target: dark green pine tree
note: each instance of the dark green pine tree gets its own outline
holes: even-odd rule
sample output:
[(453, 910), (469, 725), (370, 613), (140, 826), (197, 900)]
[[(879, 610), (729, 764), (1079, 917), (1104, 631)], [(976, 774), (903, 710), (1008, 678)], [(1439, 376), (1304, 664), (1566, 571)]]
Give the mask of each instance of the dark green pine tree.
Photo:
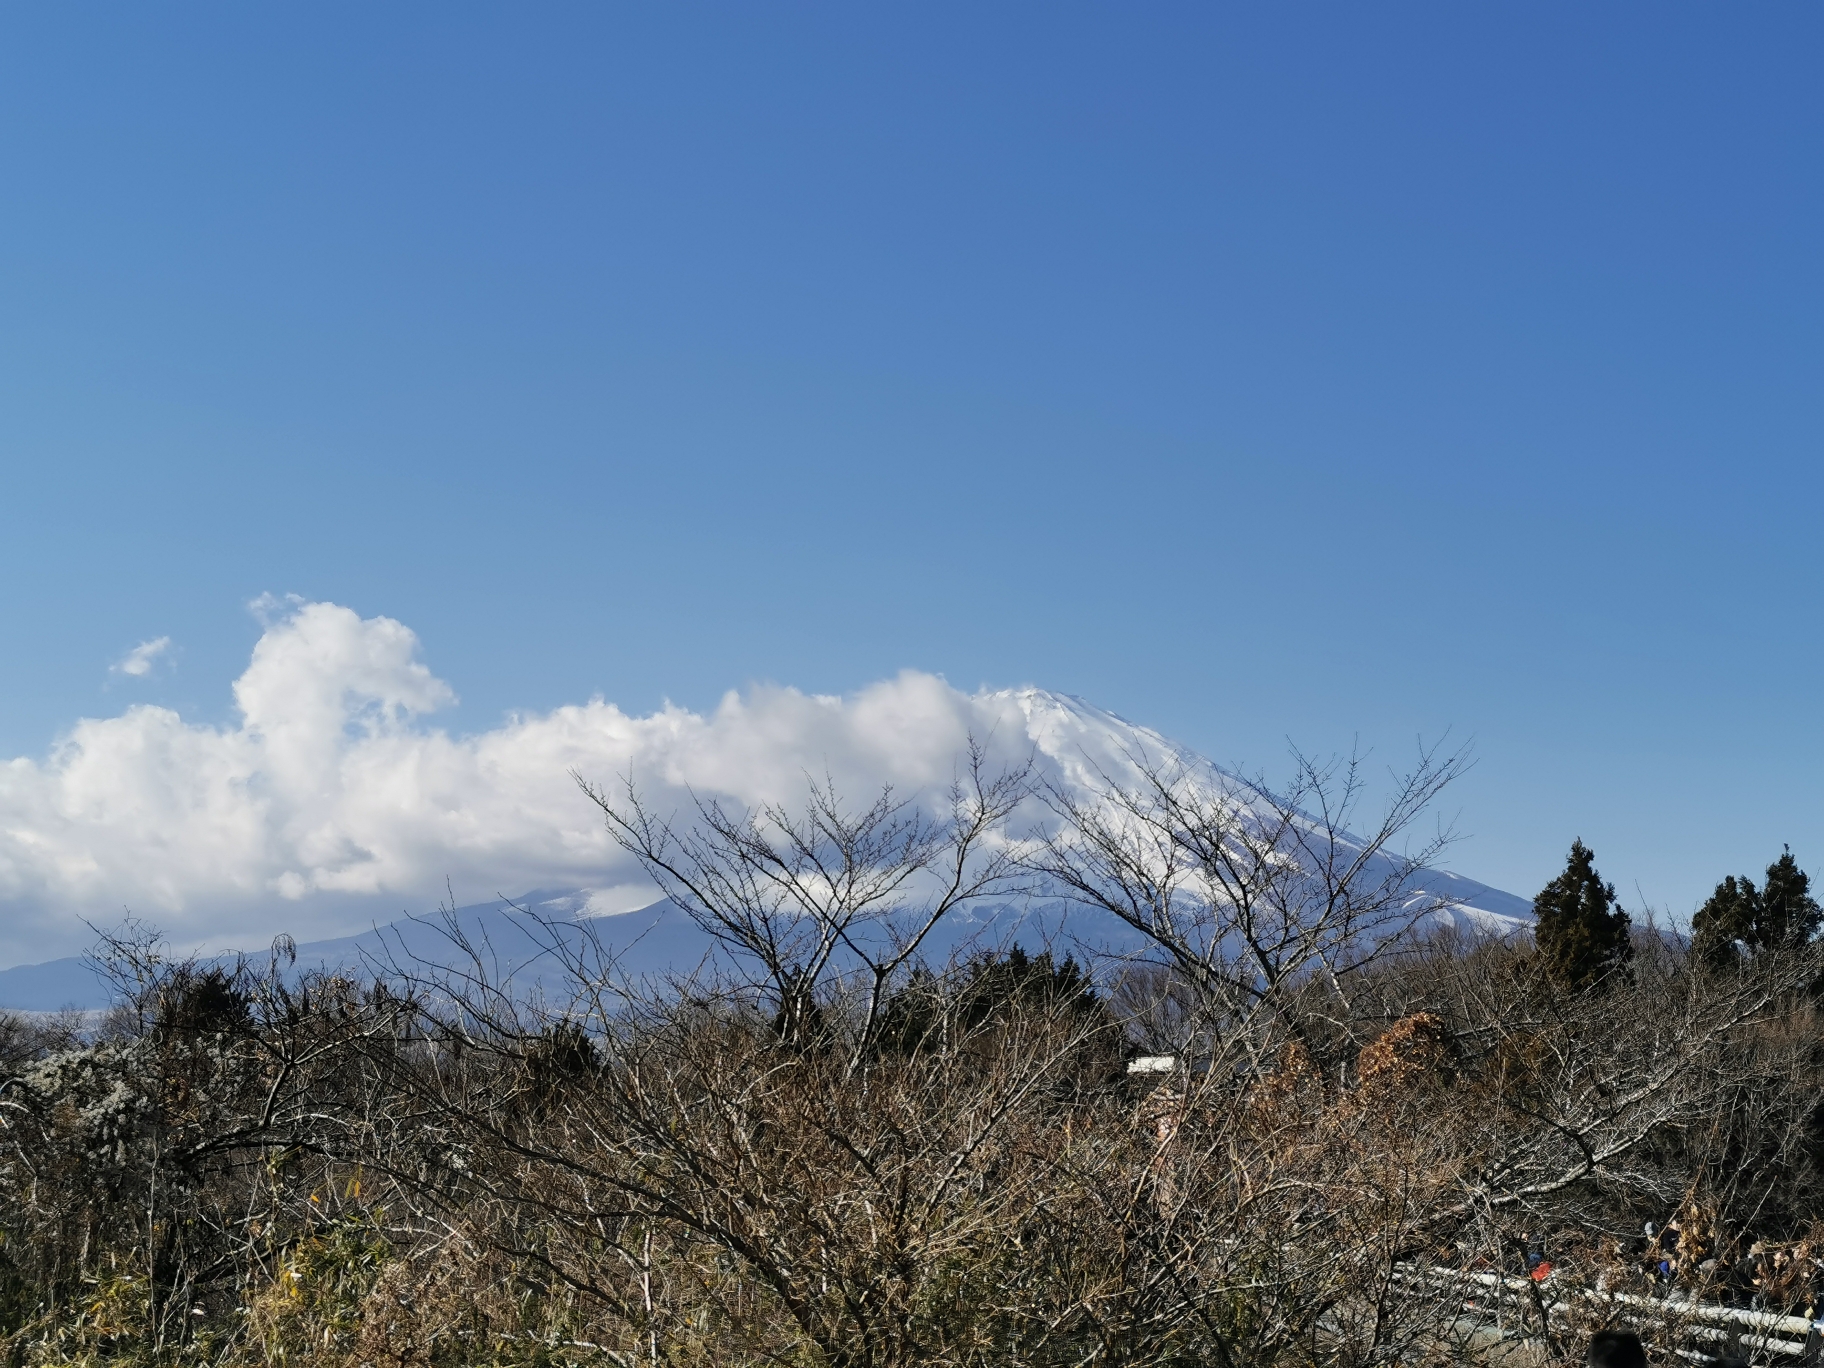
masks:
[(1593, 853), (1579, 840), (1574, 841), (1565, 870), (1536, 896), (1534, 903), (1536, 917), (1535, 942), (1542, 966), (1551, 982), (1565, 992), (1584, 992), (1599, 985), (1609, 974), (1625, 966), (1631, 957), (1630, 918), (1617, 904), (1614, 886), (1604, 883), (1593, 865)]
[(1809, 876), (1797, 866), (1788, 845), (1777, 860), (1767, 868), (1755, 930), (1755, 950), (1795, 947), (1807, 943), (1815, 936), (1824, 917), (1824, 909), (1809, 893)]
[(1730, 875), (1723, 880), (1692, 919), (1692, 955), (1711, 969), (1727, 969), (1739, 963), (1742, 947), (1753, 949), (1761, 916), (1761, 896), (1750, 878)]
[(1767, 868), (1765, 885), (1758, 891), (1750, 878), (1727, 876), (1693, 918), (1692, 953), (1699, 961), (1715, 969), (1738, 965), (1744, 951), (1750, 954), (1802, 945), (1814, 938), (1824, 918), (1824, 909), (1809, 893), (1809, 876), (1798, 867), (1787, 846), (1781, 856)]

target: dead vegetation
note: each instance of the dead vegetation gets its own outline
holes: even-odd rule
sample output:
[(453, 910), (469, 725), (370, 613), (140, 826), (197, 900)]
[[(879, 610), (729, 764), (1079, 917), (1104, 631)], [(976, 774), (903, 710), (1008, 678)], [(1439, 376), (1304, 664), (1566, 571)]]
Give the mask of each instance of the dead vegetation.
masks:
[[(666, 985), (629, 985), (587, 941), (551, 936), (569, 991), (540, 1000), (505, 992), (477, 947), (457, 970), (394, 964), (359, 982), (294, 974), (283, 954), (232, 970), (160, 962), (149, 943), (114, 943), (125, 1005), (98, 1031), (6, 1020), (0, 1038), (0, 1344), (13, 1364), (102, 1363), (933, 1365), (1393, 1365), (1473, 1357), (1468, 1284), (1428, 1275), (1533, 1274), (1546, 1262), (1563, 1285), (1660, 1295), (1672, 1288), (1779, 1309), (1808, 1307), (1817, 1290), (1820, 1119), (1811, 1081), (1824, 1057), (1809, 948), (1715, 970), (1645, 933), (1627, 969), (1580, 995), (1550, 989), (1527, 946), (1421, 943), (1415, 862), (1363, 860), (1315, 769), (1299, 806), (1252, 822), (1184, 796), (1173, 777), (1066, 815), (1078, 837), (1019, 847), (988, 839), (1018, 804), (1024, 780), (970, 775), (936, 820), (881, 802), (855, 812), (821, 789), (805, 813), (713, 814), (682, 832), (597, 794), (669, 892), (737, 951), (720, 974)], [(917, 952), (931, 925), (972, 899), (1005, 896), (1018, 872), (1041, 873), (1146, 931), (1157, 955), (1097, 983), (1061, 954), (987, 954), (930, 967)], [(1548, 1323), (1539, 1300), (1510, 1310), (1557, 1350), (1615, 1312), (1598, 1300)], [(1394, 802), (1376, 849), (1386, 851), (1449, 775), (1428, 760)], [(1174, 1058), (1163, 1073), (1127, 1073), (1140, 1051)]]

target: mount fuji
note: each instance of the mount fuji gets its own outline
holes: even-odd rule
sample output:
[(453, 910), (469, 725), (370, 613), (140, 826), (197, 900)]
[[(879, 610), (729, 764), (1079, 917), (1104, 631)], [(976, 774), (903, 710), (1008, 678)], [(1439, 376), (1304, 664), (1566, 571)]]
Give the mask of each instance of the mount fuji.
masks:
[[(1076, 801), (1093, 802), (1112, 784), (1136, 788), (1150, 766), (1169, 765), (1185, 785), (1225, 802), (1253, 787), (1156, 732), (1074, 697), (1032, 687), (954, 696), (968, 705), (961, 721), (999, 763), (1031, 762), (1036, 779)], [(614, 953), (619, 971), (632, 975), (687, 972), (712, 958), (713, 943), (692, 921), (621, 867), (596, 886), (550, 888), (459, 908), (453, 923), (505, 967), (536, 961), (543, 948), (526, 912), (555, 925), (587, 930)], [(934, 960), (979, 946), (1042, 942), (1088, 955), (1135, 953), (1139, 933), (1110, 917), (1040, 897), (1023, 904), (970, 908), (951, 918), (927, 946)], [(1478, 937), (1507, 937), (1531, 929), (1531, 902), (1450, 871), (1430, 868), (1413, 881), (1413, 894), (1432, 907), (1427, 925), (1454, 928)], [(392, 958), (434, 962), (450, 955), (450, 944), (437, 919), (411, 916), (360, 934), (298, 945), (297, 968), (358, 969)], [(110, 991), (87, 958), (72, 957), (0, 971), (0, 1008), (29, 1012), (106, 1006)], [(1017, 819), (1041, 828), (1048, 816), (1034, 803)], [(944, 734), (955, 732), (959, 718), (942, 718)], [(694, 790), (718, 797), (712, 786), (692, 784)]]

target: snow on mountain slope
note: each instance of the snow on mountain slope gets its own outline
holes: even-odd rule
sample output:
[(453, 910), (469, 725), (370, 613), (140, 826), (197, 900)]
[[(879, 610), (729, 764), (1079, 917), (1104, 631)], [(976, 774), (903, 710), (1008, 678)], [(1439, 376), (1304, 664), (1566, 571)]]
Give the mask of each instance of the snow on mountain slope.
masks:
[[(1247, 793), (1234, 776), (1153, 731), (1075, 698), (1034, 687), (967, 695), (966, 729), (988, 745), (992, 759), (1007, 765), (1031, 759), (1037, 781), (1050, 782), (1079, 801), (1089, 801), (1111, 781), (1131, 788), (1143, 780), (1145, 767), (1171, 761), (1209, 796)], [(627, 881), (624, 869), (614, 885), (541, 891), (516, 901), (547, 917), (587, 917), (632, 974), (689, 971), (710, 953), (710, 939), (643, 881)], [(1143, 946), (1134, 931), (1105, 914), (1068, 913), (1057, 900), (1040, 897), (1019, 905), (971, 908), (927, 944), (931, 958), (1017, 939), (1131, 955)], [(1416, 901), (1442, 900), (1432, 918), (1481, 936), (1508, 936), (1531, 926), (1532, 908), (1528, 900), (1444, 870), (1428, 870), (1413, 885)], [(0, 1007), (22, 1011), (106, 1004), (106, 988), (79, 957), (0, 971)], [(448, 953), (444, 940), (427, 922), (404, 919), (358, 936), (307, 942), (299, 948), (299, 968), (356, 969), (398, 948), (430, 960)], [(460, 909), (458, 922), (499, 949), (507, 966), (536, 958), (537, 947), (502, 900)], [(927, 765), (928, 783), (919, 791), (902, 782), (900, 792), (938, 796), (946, 775)], [(1029, 804), (1014, 821), (1033, 826), (1047, 817), (1040, 804)], [(259, 957), (264, 945), (243, 945)]]
[[(1203, 757), (1171, 742), (1162, 735), (1074, 697), (1026, 687), (986, 696), (1019, 711), (1042, 778), (1059, 784), (1075, 798), (1089, 800), (1109, 781), (1128, 789), (1141, 786), (1146, 768), (1169, 762), (1208, 797), (1240, 795), (1244, 807), (1249, 784)], [(1432, 914), (1431, 925), (1451, 924), (1478, 935), (1509, 935), (1532, 926), (1531, 901), (1447, 871), (1429, 870), (1413, 882), (1418, 901), (1441, 900), (1444, 905)]]

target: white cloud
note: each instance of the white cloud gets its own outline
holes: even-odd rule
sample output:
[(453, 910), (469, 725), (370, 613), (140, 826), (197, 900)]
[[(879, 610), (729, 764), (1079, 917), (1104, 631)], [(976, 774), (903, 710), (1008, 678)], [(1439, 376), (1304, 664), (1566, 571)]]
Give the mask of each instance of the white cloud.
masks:
[(143, 677), (150, 673), (158, 659), (168, 653), (172, 644), (170, 636), (161, 636), (155, 639), (143, 642), (136, 646), (110, 668), (112, 672), (134, 677)]
[[(609, 785), (628, 772), (663, 803), (685, 803), (685, 788), (742, 802), (798, 799), (811, 772), (858, 797), (889, 781), (905, 791), (948, 785), (968, 733), (989, 738), (1004, 758), (1022, 758), (1034, 744), (1058, 754), (1026, 694), (964, 694), (934, 675), (908, 672), (839, 700), (771, 686), (728, 695), (707, 715), (669, 706), (647, 716), (632, 716), (601, 699), (510, 720), (478, 735), (455, 736), (424, 721), (456, 695), (419, 660), (416, 634), (389, 617), (362, 618), (344, 606), (293, 601), (261, 604), (267, 626), (234, 690), (239, 720), (228, 726), (195, 725), (165, 707), (135, 705), (116, 717), (80, 720), (44, 759), (0, 760), (0, 964), (65, 953), (89, 939), (78, 919), (109, 925), (128, 907), (184, 943), (257, 945), (282, 928), (305, 940), (435, 905), (448, 881), (463, 902), (536, 888), (592, 888), (596, 910), (624, 910), (648, 894), (639, 874), (607, 839), (597, 810), (576, 790), (570, 771)], [(130, 653), (120, 670), (140, 674), (169, 644), (163, 637)]]

